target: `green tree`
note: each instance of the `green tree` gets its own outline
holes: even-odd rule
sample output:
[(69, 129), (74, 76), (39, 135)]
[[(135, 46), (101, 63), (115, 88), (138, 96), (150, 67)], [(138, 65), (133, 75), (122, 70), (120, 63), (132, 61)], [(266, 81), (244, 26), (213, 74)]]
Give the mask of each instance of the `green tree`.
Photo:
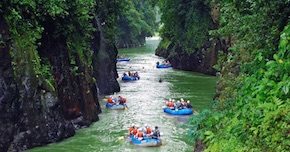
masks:
[(197, 0), (192, 1), (190, 0), (178, 0), (174, 1), (160, 0), (158, 4), (160, 8), (162, 25), (160, 31), (160, 35), (165, 41), (167, 40), (171, 41), (175, 45), (181, 47), (184, 52), (191, 53), (199, 49), (206, 40), (211, 26), (212, 26), (211, 21), (210, 11), (211, 9), (210, 5), (210, 1), (206, 0), (207, 1)]
[(153, 4), (149, 1), (144, 0), (140, 1), (124, 1), (125, 4), (126, 2), (126, 7), (117, 17), (117, 21), (116, 21), (118, 25), (117, 30), (117, 43), (121, 41), (126, 43), (141, 44), (145, 44), (145, 37), (148, 37), (153, 36), (157, 28), (156, 19), (156, 14), (155, 5)]
[(289, 41), (290, 27), (289, 21), (290, 7), (289, 1), (225, 1), (219, 1), (221, 13), (220, 20), (221, 28), (215, 31), (210, 31), (213, 35), (223, 38), (230, 37), (231, 41), (231, 46), (223, 64), (222, 76), (219, 81), (220, 95), (217, 101), (215, 101), (209, 112), (205, 111), (199, 116), (190, 119), (190, 123), (193, 127), (190, 131), (191, 138), (201, 140), (207, 145), (206, 151), (289, 151), (289, 132), (290, 128), (289, 123), (290, 119), (289, 102), (289, 77), (290, 73), (289, 68), (289, 49), (290, 45)]

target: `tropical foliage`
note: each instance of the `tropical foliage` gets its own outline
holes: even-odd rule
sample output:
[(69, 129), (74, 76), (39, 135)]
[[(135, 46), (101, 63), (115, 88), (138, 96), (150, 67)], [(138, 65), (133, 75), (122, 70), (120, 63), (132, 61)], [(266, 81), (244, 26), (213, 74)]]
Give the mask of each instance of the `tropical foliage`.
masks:
[[(57, 27), (52, 35), (56, 38), (61, 37), (67, 37), (67, 46), (70, 51), (70, 58), (75, 61), (76, 55), (81, 61), (85, 61), (85, 58), (90, 58), (90, 50), (88, 41), (90, 37), (90, 33), (94, 30), (91, 22), (95, 4), (94, 0), (73, 1), (68, 4), (64, 1), (21, 0), (9, 1), (4, 0), (0, 2), (0, 12), (4, 17), (9, 27), (11, 35), (11, 39), (15, 49), (12, 53), (13, 57), (13, 65), (19, 67), (28, 65), (28, 67), (22, 70), (16, 70), (16, 75), (29, 74), (33, 76), (40, 77), (45, 82), (51, 82), (52, 80), (50, 70), (49, 62), (41, 62), (37, 49), (42, 44), (38, 42), (41, 39), (43, 32), (48, 29), (43, 28), (48, 24), (51, 24)], [(73, 43), (76, 41), (80, 43)]]
[(211, 17), (210, 15), (211, 9), (209, 0), (193, 0), (195, 1), (187, 0), (176, 0), (172, 1), (164, 0), (159, 0), (158, 6), (160, 7), (162, 25), (160, 31), (160, 36), (164, 39), (161, 44), (165, 43), (163, 41), (169, 41), (173, 43), (173, 45), (183, 48), (181, 49), (187, 53), (191, 53), (199, 49), (206, 40), (209, 30), (211, 26)]
[(220, 1), (219, 6), (221, 11), (220, 20), (220, 29), (209, 32), (214, 36), (231, 39), (231, 46), (228, 54), (224, 54), (224, 59), (221, 71), (222, 75), (218, 83), (219, 97), (211, 106), (209, 110), (205, 110), (197, 116), (191, 117), (189, 122), (192, 127), (189, 133), (192, 140), (202, 140), (207, 147), (205, 151), (289, 151), (290, 144), (289, 140), (290, 136), (290, 113), (289, 96), (290, 64), (289, 60), (290, 48), (290, 22), (289, 24), (290, 4), (286, 1)]
[(116, 40), (117, 42), (122, 41), (138, 44), (139, 43), (145, 44), (145, 37), (149, 37), (154, 35), (154, 34), (157, 29), (157, 23), (155, 22), (156, 18), (156, 12), (155, 5), (153, 2), (144, 0), (141, 1), (137, 0), (128, 0), (123, 2), (127, 4), (126, 5), (125, 9), (117, 16), (117, 24), (118, 24), (116, 36), (117, 36)]
[[(111, 1), (99, 0), (101, 1), (89, 0), (68, 1), (40, 0), (4, 0), (0, 2), (0, 12), (4, 17), (9, 27), (12, 43), (16, 46), (15, 51), (11, 51), (13, 58), (13, 63), (14, 67), (24, 65), (29, 67), (22, 71), (15, 70), (16, 75), (21, 75), (25, 73), (29, 74), (33, 74), (42, 78), (47, 82), (52, 82), (51, 71), (49, 62), (42, 62), (40, 58), (37, 50), (41, 44), (39, 41), (42, 37), (43, 34), (47, 33), (48, 28), (53, 28), (53, 33), (49, 33), (55, 38), (65, 38), (69, 52), (70, 63), (75, 66), (76, 62), (90, 65), (92, 61), (92, 52), (90, 43), (94, 35), (93, 34), (96, 30), (93, 24), (95, 18), (100, 18), (106, 35), (106, 43), (115, 43), (116, 40), (126, 37), (129, 41), (137, 41), (138, 39), (153, 35), (155, 23), (155, 11), (153, 2), (149, 1), (132, 1), (128, 0), (120, 1)], [(72, 71), (79, 68), (77, 67), (71, 67)]]

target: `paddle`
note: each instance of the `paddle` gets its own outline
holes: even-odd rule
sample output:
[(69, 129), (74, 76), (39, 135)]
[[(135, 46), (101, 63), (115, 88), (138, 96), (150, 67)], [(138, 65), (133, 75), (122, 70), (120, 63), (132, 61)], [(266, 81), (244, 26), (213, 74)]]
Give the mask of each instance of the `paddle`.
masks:
[[(161, 145), (164, 145), (165, 143), (162, 139), (161, 141)], [(162, 132), (160, 132), (160, 136), (163, 136), (165, 134)], [(157, 138), (160, 139), (160, 137)]]
[(130, 136), (128, 134), (123, 136), (118, 137), (118, 140), (123, 140), (128, 137)]
[(128, 110), (128, 105), (127, 107), (126, 103), (124, 103), (125, 109), (126, 110)]

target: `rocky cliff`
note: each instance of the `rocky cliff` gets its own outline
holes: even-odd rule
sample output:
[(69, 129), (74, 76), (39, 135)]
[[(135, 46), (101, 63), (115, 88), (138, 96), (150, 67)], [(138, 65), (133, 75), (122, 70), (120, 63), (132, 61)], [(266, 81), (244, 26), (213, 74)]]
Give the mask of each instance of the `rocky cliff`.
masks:
[(117, 48), (128, 48), (133, 47), (144, 46), (146, 42), (145, 37), (145, 35), (138, 35), (134, 41), (131, 39), (127, 37), (123, 37), (117, 40), (116, 44)]
[(104, 27), (100, 22), (101, 18), (95, 17), (95, 20), (94, 27), (99, 30), (94, 34), (94, 38), (92, 41), (92, 48), (94, 52), (93, 61), (94, 77), (98, 79), (97, 80), (99, 88), (99, 93), (103, 95), (104, 94), (108, 94), (114, 92), (118, 92), (120, 91), (120, 87), (116, 79), (118, 78), (118, 74), (116, 70), (116, 60), (118, 52), (118, 51), (115, 45), (111, 43), (106, 43), (106, 39), (110, 39), (104, 32), (104, 28), (111, 28), (109, 27)]
[[(218, 51), (223, 51), (226, 53), (230, 43), (217, 37), (213, 37), (208, 34), (208, 30), (214, 30), (219, 28), (219, 8), (214, 5), (210, 8), (210, 16), (209, 29), (207, 29), (206, 35), (199, 38), (203, 37), (204, 39), (200, 40), (204, 43), (199, 47), (195, 46), (192, 47), (190, 52), (187, 51), (176, 42), (165, 38), (161, 40), (160, 44), (156, 50), (155, 54), (169, 60), (174, 68), (202, 73), (210, 75), (215, 75), (218, 71), (212, 67), (217, 64), (218, 58)], [(187, 31), (182, 31), (185, 36)], [(201, 14), (206, 14), (205, 12)]]
[[(35, 50), (32, 44), (25, 40), (27, 35), (22, 34), (17, 37), (13, 36), (5, 18), (0, 14), (0, 96), (0, 147), (1, 151), (20, 151), (54, 142), (57, 142), (74, 135), (76, 129), (87, 127), (93, 122), (99, 120), (98, 115), (101, 111), (100, 105), (98, 99), (98, 94), (112, 93), (120, 90), (118, 82), (116, 80), (117, 74), (115, 64), (117, 51), (115, 45), (104, 43), (101, 44), (103, 35), (99, 32), (103, 30), (96, 26), (97, 32), (93, 33), (95, 36), (91, 43), (93, 58), (92, 62), (99, 63), (92, 66), (88, 58), (82, 58), (79, 54), (70, 51), (72, 48), (68, 48), (69, 38), (64, 36), (55, 36), (58, 26), (55, 20), (46, 19), (38, 23), (44, 28), (40, 39), (36, 40), (39, 45)], [(102, 52), (106, 54), (106, 58), (101, 57)]]
[(171, 46), (170, 44), (168, 48), (157, 48), (156, 52), (155, 54), (169, 60), (174, 68), (179, 69), (203, 73), (210, 75), (215, 75), (217, 71), (212, 67), (217, 63), (218, 55), (218, 51), (222, 49), (222, 45), (221, 41), (217, 40), (213, 40), (215, 41), (209, 41), (205, 42), (201, 48), (194, 52), (190, 54), (184, 52), (182, 48), (178, 46), (173, 44)]

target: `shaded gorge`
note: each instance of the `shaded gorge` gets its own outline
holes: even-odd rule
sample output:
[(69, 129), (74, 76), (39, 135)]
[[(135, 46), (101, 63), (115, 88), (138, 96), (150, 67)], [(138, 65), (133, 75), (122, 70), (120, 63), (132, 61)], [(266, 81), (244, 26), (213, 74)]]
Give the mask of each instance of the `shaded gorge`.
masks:
[[(105, 107), (106, 101), (100, 98), (100, 102), (102, 112), (99, 116), (99, 121), (95, 122), (88, 128), (82, 129), (77, 131), (75, 136), (59, 143), (51, 144), (43, 147), (39, 147), (27, 150), (31, 152), (44, 152), (53, 151), (57, 152), (70, 151), (82, 151), (86, 152), (93, 151), (140, 151), (144, 152), (163, 151), (193, 151), (193, 142), (189, 140), (186, 134), (188, 130), (183, 124), (187, 121), (188, 116), (172, 116), (163, 112), (162, 106), (164, 106), (166, 99), (171, 98), (178, 99), (183, 98), (190, 101), (196, 111), (200, 111), (208, 106), (212, 100), (215, 92), (216, 77), (195, 73), (173, 69), (158, 69), (155, 67), (157, 61), (165, 60), (153, 54), (160, 40), (147, 40), (147, 46), (127, 49), (120, 49), (118, 55), (126, 56), (132, 59), (128, 62), (117, 62), (117, 69), (119, 77), (117, 80), (120, 85), (121, 91), (115, 94), (125, 97), (127, 100), (128, 110), (110, 110)], [(143, 127), (145, 123), (153, 127), (157, 125), (163, 134), (162, 138), (166, 144), (159, 147), (138, 147), (125, 140), (119, 140), (120, 137), (127, 133), (129, 127), (132, 123), (137, 124)], [(141, 79), (133, 82), (123, 82), (121, 79), (122, 74), (129, 71), (133, 72), (138, 71)], [(159, 81), (161, 77), (162, 82)]]

